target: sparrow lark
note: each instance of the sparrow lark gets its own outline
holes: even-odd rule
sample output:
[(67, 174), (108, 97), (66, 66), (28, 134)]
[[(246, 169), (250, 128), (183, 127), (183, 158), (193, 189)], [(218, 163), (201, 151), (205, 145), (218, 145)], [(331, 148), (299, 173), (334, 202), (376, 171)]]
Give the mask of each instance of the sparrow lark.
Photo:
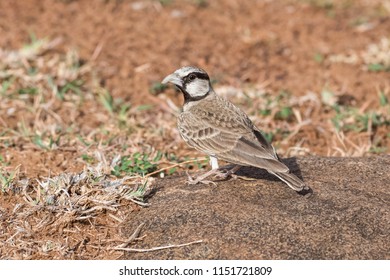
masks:
[(207, 183), (206, 178), (212, 175), (222, 175), (221, 170), (217, 164), (219, 159), (236, 165), (222, 176), (226, 178), (234, 173), (242, 166), (252, 166), (264, 169), (279, 178), (291, 188), (298, 192), (309, 189), (302, 180), (290, 172), (289, 168), (281, 162), (275, 150), (244, 112), (227, 100), (217, 95), (211, 85), (208, 74), (202, 69), (190, 66), (180, 68), (163, 79), (162, 84), (173, 83), (184, 94), (184, 103), (182, 111), (178, 118), (178, 131), (187, 144), (210, 156), (211, 170), (195, 179), (189, 178), (189, 183), (194, 184), (201, 182)]

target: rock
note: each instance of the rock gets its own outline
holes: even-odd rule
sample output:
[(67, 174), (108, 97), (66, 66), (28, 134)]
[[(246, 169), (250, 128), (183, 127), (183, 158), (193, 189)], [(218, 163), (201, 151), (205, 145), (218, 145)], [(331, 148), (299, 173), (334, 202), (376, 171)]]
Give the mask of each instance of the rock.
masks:
[(187, 243), (200, 240), (203, 242), (186, 246), (139, 253), (127, 252), (124, 258), (133, 259), (390, 259), (390, 156), (359, 158), (328, 158), (314, 157), (298, 159), (289, 159), (285, 161), (299, 176), (298, 165), (304, 180), (314, 191), (311, 195), (302, 196), (289, 188), (282, 182), (262, 170), (246, 167), (239, 175), (250, 174), (258, 180), (248, 181), (240, 179), (217, 182), (217, 186), (209, 185), (200, 185), (190, 186), (185, 183), (186, 177), (166, 178), (157, 181), (157, 190), (149, 200), (150, 206), (139, 211), (131, 213), (123, 232), (130, 237), (140, 223), (145, 223), (140, 235), (145, 238), (133, 244), (132, 248), (149, 248)]

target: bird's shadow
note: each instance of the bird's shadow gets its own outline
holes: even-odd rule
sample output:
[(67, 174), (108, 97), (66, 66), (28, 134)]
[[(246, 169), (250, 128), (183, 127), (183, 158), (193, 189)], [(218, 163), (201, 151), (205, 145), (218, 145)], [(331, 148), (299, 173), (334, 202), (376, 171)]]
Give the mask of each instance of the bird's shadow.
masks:
[[(280, 182), (279, 178), (267, 172), (267, 170), (251, 166), (243, 166), (234, 174), (236, 175), (253, 179), (257, 179), (273, 181)], [(289, 167), (290, 171), (303, 180), (300, 168), (295, 157), (289, 158), (281, 159), (282, 162)], [(148, 202), (149, 199), (153, 197), (156, 193), (165, 188), (165, 184), (161, 184), (163, 185), (158, 185), (149, 193), (144, 197), (144, 202)], [(180, 178), (187, 173), (182, 172), (175, 176), (171, 177), (172, 181), (173, 180)], [(310, 188), (308, 190), (302, 191), (297, 193), (304, 195), (312, 192)], [(235, 165), (228, 165), (220, 167), (222, 169), (228, 170)], [(212, 180), (215, 182), (229, 180), (229, 178), (218, 180)], [(191, 185), (191, 189), (194, 189), (196, 187), (193, 185)], [(169, 186), (172, 182), (166, 182)], [(162, 180), (160, 183), (166, 181)]]
[[(264, 169), (259, 168), (251, 166), (243, 166), (235, 173), (236, 175), (256, 179), (266, 179), (272, 181), (280, 181), (280, 179), (273, 175), (269, 173)], [(289, 167), (290, 171), (303, 180), (300, 168), (295, 157), (291, 157), (293, 158), (287, 158), (280, 160)]]
[[(274, 175), (267, 172), (267, 170), (251, 166), (242, 166), (235, 174), (235, 175), (253, 179), (259, 179), (273, 181), (280, 181), (280, 179)], [(281, 160), (290, 170), (290, 172), (294, 174), (303, 181), (302, 174), (296, 159), (295, 157), (282, 159)], [(298, 194), (307, 197), (311, 197), (313, 191), (310, 187), (306, 185), (301, 191), (297, 191)]]

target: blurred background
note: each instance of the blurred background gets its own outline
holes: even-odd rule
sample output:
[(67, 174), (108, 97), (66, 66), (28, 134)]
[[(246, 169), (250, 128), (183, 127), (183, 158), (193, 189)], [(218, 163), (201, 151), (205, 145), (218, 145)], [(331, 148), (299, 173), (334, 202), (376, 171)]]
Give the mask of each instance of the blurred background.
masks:
[(144, 156), (178, 162), (202, 156), (182, 143), (175, 126), (176, 116), (182, 102), (182, 96), (174, 89), (159, 83), (165, 75), (184, 65), (195, 65), (205, 69), (212, 79), (215, 90), (243, 108), (283, 156), (323, 155), (328, 156), (361, 156), (389, 152), (390, 14), (390, 0), (344, 0), (340, 1), (324, 0), (239, 1), (233, 0), (208, 1), (203, 0), (87, 1), (56, 0), (36, 1), (2, 1), (0, 3), (0, 66), (1, 100), (0, 109), (1, 161), (8, 166), (14, 167), (21, 164), (21, 171), (31, 175), (47, 174), (48, 169), (58, 173), (67, 170), (77, 170), (87, 162), (95, 160), (93, 154), (98, 150), (110, 155)]
[[(176, 130), (176, 118), (184, 98), (173, 88), (160, 84), (164, 77), (184, 65), (195, 65), (209, 72), (215, 91), (242, 108), (276, 148), (281, 157), (328, 156), (367, 156), (390, 154), (390, 0), (254, 0), (250, 1), (228, 0), (94, 0), (26, 0), (22, 1), (0, 0), (0, 201), (1, 233), (0, 258), (76, 258), (97, 259), (122, 257), (111, 248), (122, 239), (118, 225), (125, 221), (128, 213), (146, 205), (156, 177), (175, 175), (185, 170), (208, 168), (205, 156), (186, 146)], [(127, 236), (121, 247), (130, 243)]]

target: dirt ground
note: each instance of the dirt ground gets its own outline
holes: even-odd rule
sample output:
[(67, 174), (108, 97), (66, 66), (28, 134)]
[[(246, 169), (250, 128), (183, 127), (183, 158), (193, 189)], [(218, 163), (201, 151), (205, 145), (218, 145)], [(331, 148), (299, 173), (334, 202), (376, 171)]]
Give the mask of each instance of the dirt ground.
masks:
[[(341, 156), (368, 156), (375, 153), (389, 153), (390, 149), (390, 1), (346, 0), (339, 1), (323, 0), (241, 1), (233, 0), (142, 1), (108, 0), (104, 1), (38, 0), (15, 1), (3, 0), (0, 4), (0, 54), (11, 56), (11, 52), (36, 39), (47, 38), (57, 42), (43, 48), (37, 57), (21, 60), (25, 68), (56, 71), (58, 63), (76, 62), (80, 70), (73, 77), (60, 80), (62, 73), (53, 74), (60, 90), (80, 78), (86, 82), (75, 91), (60, 100), (52, 98), (48, 107), (39, 106), (38, 94), (23, 94), (16, 83), (10, 86), (13, 91), (28, 97), (18, 100), (6, 91), (9, 75), (0, 75), (2, 89), (0, 109), (0, 161), (3, 171), (10, 174), (17, 169), (19, 180), (27, 179), (34, 181), (68, 172), (81, 172), (97, 151), (112, 159), (116, 154), (129, 155), (139, 152), (153, 154), (159, 151), (173, 155), (159, 167), (170, 166), (173, 158), (198, 157), (202, 156), (184, 145), (176, 131), (174, 111), (182, 102), (182, 97), (171, 88), (163, 90), (159, 83), (167, 74), (184, 65), (196, 65), (206, 70), (212, 78), (217, 91), (235, 100), (251, 115), (258, 126), (270, 135), (280, 154), (286, 157), (308, 155)], [(125, 202), (120, 205), (121, 212), (110, 220), (108, 210), (103, 211), (91, 221), (65, 223), (59, 232), (51, 227), (45, 232), (38, 227), (25, 234), (25, 244), (41, 247), (51, 242), (61, 249), (47, 249), (28, 252), (11, 238), (14, 230), (9, 224), (0, 233), (0, 240), (5, 245), (0, 258), (94, 258), (105, 259), (120, 258), (122, 254), (102, 247), (122, 239), (116, 222), (125, 220), (126, 212), (140, 209), (139, 205)], [(6, 215), (18, 215), (14, 205), (25, 202), (22, 197), (3, 192), (0, 196), (0, 222), (7, 223)], [(39, 220), (39, 212), (35, 209), (30, 222)], [(65, 245), (61, 243), (65, 236), (69, 238)], [(75, 60), (71, 58), (72, 52), (77, 53)], [(27, 85), (34, 82), (23, 78)]]
[[(160, 187), (151, 200), (152, 206), (131, 214), (125, 232), (132, 234), (138, 226), (143, 226), (140, 235), (144, 238), (128, 252), (126, 257), (130, 259), (223, 259), (310, 259), (334, 259), (369, 260), (390, 259), (390, 223), (390, 192), (388, 187), (390, 156), (379, 157), (345, 158), (312, 157), (308, 158), (300, 157), (297, 162), (290, 160), (286, 163), (298, 174), (297, 166), (304, 171), (304, 178), (315, 191), (309, 196), (298, 196), (294, 191), (288, 192), (280, 182), (266, 172), (246, 167), (237, 172), (259, 180), (249, 181), (241, 181), (230, 180), (217, 185), (206, 185), (186, 186), (182, 184), (182, 178), (174, 177), (159, 181)], [(147, 249), (169, 244), (173, 245), (188, 244), (164, 250), (149, 250)]]
[[(333, 1), (335, 2), (319, 1), (248, 1), (241, 4), (236, 1), (168, 1), (164, 6), (158, 1), (97, 1), (93, 6), (87, 1), (26, 1), (17, 3), (13, 1), (2, 1), (0, 23), (1, 30), (0, 47), (7, 49), (15, 49), (27, 42), (32, 32), (38, 38), (63, 38), (62, 49), (76, 48), (82, 60), (93, 60), (103, 85), (110, 90), (112, 95), (132, 104), (155, 104), (161, 101), (150, 94), (150, 87), (167, 74), (182, 65), (193, 64), (205, 68), (219, 84), (239, 87), (244, 84), (265, 85), (268, 90), (276, 92), (286, 90), (296, 97), (312, 92), (319, 94), (325, 88), (329, 88), (342, 99), (358, 107), (378, 107), (377, 94), (378, 89), (388, 93), (390, 76), (388, 72), (370, 72), (359, 66), (343, 63), (318, 62), (315, 58), (322, 59), (332, 55), (363, 51), (369, 45), (389, 36), (389, 17), (383, 1)], [(309, 147), (311, 154), (327, 155), (328, 149), (318, 132), (304, 127), (300, 133), (306, 133), (304, 147)], [(44, 159), (37, 157), (38, 165)]]

